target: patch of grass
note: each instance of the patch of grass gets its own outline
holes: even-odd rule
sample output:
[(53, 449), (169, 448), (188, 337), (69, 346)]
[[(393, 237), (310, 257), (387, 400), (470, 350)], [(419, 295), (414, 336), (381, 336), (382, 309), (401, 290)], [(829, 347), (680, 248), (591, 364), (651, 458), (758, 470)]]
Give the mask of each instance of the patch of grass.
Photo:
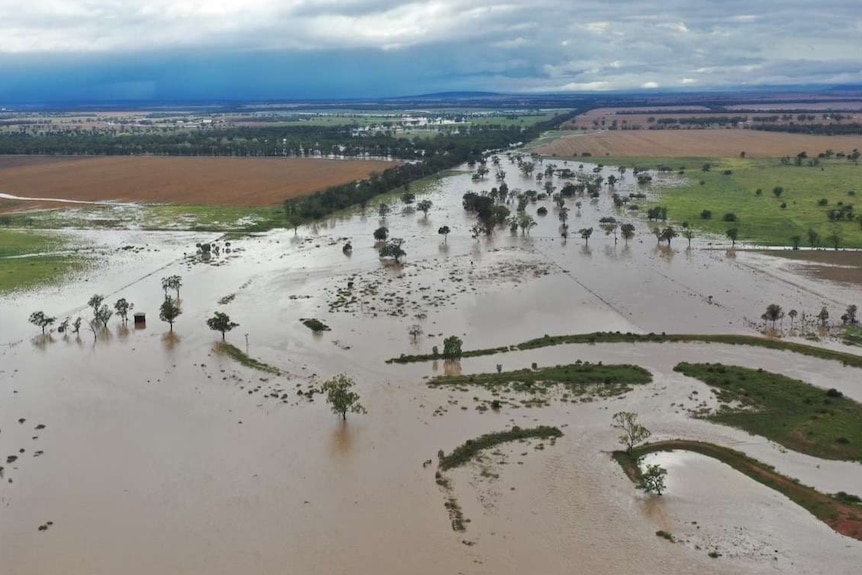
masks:
[(820, 458), (862, 461), (862, 405), (845, 397), (836, 390), (825, 390), (796, 379), (758, 369), (707, 363), (693, 364), (683, 362), (675, 366), (674, 370), (702, 381), (711, 387), (722, 405), (720, 409), (706, 418), (712, 421), (734, 427), (765, 437), (790, 449)]
[[(754, 336), (727, 334), (641, 334), (614, 332), (595, 332), (591, 333), (557, 336), (545, 336), (511, 346), (465, 351), (462, 357), (471, 357), (526, 350), (565, 344), (632, 343), (686, 343), (690, 342), (717, 343), (732, 345), (746, 345), (788, 351), (822, 359), (841, 361), (844, 365), (862, 368), (862, 356), (791, 342)], [(428, 361), (440, 359), (431, 354), (403, 356), (387, 360), (387, 363), (406, 363)]]
[(30, 254), (35, 254), (59, 250), (64, 247), (64, 243), (60, 238), (28, 231), (24, 231), (5, 229), (0, 228), (0, 258)]
[[(836, 227), (843, 238), (841, 245), (847, 247), (862, 247), (862, 228), (858, 221), (830, 222), (826, 214), (839, 203), (852, 204), (854, 199), (847, 191), (859, 191), (859, 182), (862, 177), (862, 166), (846, 160), (819, 160), (817, 167), (782, 165), (780, 159), (700, 158), (669, 158), (617, 159), (601, 158), (604, 165), (623, 165), (632, 167), (655, 168), (660, 165), (672, 167), (676, 171), (684, 166), (685, 174), (676, 185), (664, 187), (652, 186), (660, 198), (654, 203), (668, 207), (668, 217), (677, 222), (689, 222), (692, 226), (723, 237), (729, 227), (739, 228), (739, 241), (749, 241), (764, 245), (791, 246), (791, 237), (799, 234), (803, 239), (802, 245), (807, 245), (807, 231), (814, 228), (824, 239)], [(722, 221), (720, 215), (731, 212), (737, 214), (738, 220), (732, 225)], [(699, 215), (705, 208), (714, 214), (713, 219), (703, 220)], [(771, 191), (778, 186), (784, 189), (778, 198)], [(806, 150), (812, 158), (824, 150)], [(711, 169), (705, 172), (700, 169), (706, 163), (711, 163)], [(817, 205), (820, 198), (827, 199), (827, 205)], [(821, 247), (830, 247), (825, 240), (821, 240)], [(762, 195), (756, 195), (757, 188), (762, 190)], [(858, 213), (862, 214), (862, 206), (858, 206)]]
[(641, 457), (653, 452), (682, 450), (694, 452), (719, 460), (756, 481), (781, 493), (811, 513), (839, 533), (862, 541), (862, 518), (856, 505), (849, 505), (837, 498), (817, 491), (777, 472), (771, 467), (740, 452), (710, 443), (678, 439), (645, 444), (635, 448), (630, 455), (623, 451), (614, 452), (613, 456), (633, 482), (637, 480), (637, 476), (633, 474), (633, 469), (637, 469), (637, 463)]
[(85, 269), (88, 264), (86, 260), (79, 257), (64, 255), (45, 255), (22, 258), (0, 259), (0, 294), (25, 290), (45, 285), (52, 285), (60, 283), (65, 279)]
[[(440, 376), (428, 382), (429, 387), (450, 386), (466, 390), (477, 385), (495, 393), (502, 392), (528, 393), (540, 397), (525, 403), (530, 406), (549, 404), (548, 392), (560, 386), (564, 391), (564, 398), (571, 396), (588, 396), (607, 397), (621, 395), (631, 390), (631, 385), (646, 384), (653, 380), (650, 372), (638, 366), (624, 364), (608, 365), (585, 363), (578, 362), (574, 364), (534, 369), (527, 369), (505, 372), (455, 376)], [(500, 409), (500, 401), (490, 403), (493, 410)]]
[(228, 343), (218, 343), (218, 347), (234, 360), (247, 367), (275, 375), (280, 375), (282, 371), (277, 368), (249, 356), (238, 348)]
[(510, 430), (486, 434), (474, 439), (470, 440), (453, 450), (450, 454), (441, 456), (439, 464), (440, 470), (445, 471), (466, 464), (481, 451), (503, 443), (533, 438), (545, 439), (562, 437), (563, 433), (556, 427), (545, 426), (523, 429), (516, 426)]
[(308, 328), (315, 332), (327, 331), (331, 331), (331, 328), (319, 320), (312, 318), (299, 320)]
[(862, 347), (862, 328), (856, 327), (850, 327), (845, 330), (842, 336), (842, 340), (846, 345), (850, 345), (858, 347)]

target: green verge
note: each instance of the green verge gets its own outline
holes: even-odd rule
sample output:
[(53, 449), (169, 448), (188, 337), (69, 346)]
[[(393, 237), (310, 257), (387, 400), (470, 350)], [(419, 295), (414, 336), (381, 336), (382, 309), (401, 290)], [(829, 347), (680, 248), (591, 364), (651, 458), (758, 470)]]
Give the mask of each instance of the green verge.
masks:
[(835, 389), (824, 390), (802, 381), (767, 371), (719, 364), (701, 363), (694, 364), (682, 362), (673, 370), (702, 381), (711, 387), (722, 405), (720, 409), (707, 417), (710, 421), (738, 428), (766, 438), (795, 451), (826, 459), (862, 461), (862, 405), (845, 397)]
[(277, 368), (249, 356), (238, 348), (228, 343), (222, 342), (218, 346), (220, 350), (224, 351), (227, 355), (241, 364), (247, 367), (275, 375), (279, 375), (283, 372)]
[[(862, 356), (797, 343), (754, 336), (726, 334), (641, 334), (614, 332), (595, 332), (591, 333), (557, 336), (545, 336), (527, 341), (516, 345), (467, 351), (461, 356), (465, 358), (515, 351), (521, 351), (565, 344), (630, 343), (718, 343), (733, 345), (746, 345), (788, 351), (822, 359), (840, 361), (847, 366), (862, 368)], [(438, 360), (444, 358), (431, 354), (403, 355), (389, 359), (385, 363), (408, 363)]]
[(503, 443), (533, 438), (545, 439), (562, 437), (563, 433), (557, 427), (541, 426), (533, 428), (522, 429), (516, 426), (510, 430), (485, 434), (477, 438), (470, 440), (453, 450), (450, 454), (441, 456), (439, 464), (440, 470), (445, 471), (466, 464), (481, 451)]
[[(821, 159), (816, 167), (783, 165), (779, 159), (701, 158), (584, 158), (590, 162), (654, 169), (661, 165), (672, 168), (675, 173), (684, 168), (685, 176), (672, 186), (651, 185), (642, 187), (657, 194), (658, 198), (653, 204), (667, 207), (669, 217), (676, 222), (687, 222), (695, 228), (723, 237), (729, 228), (736, 227), (739, 231), (739, 240), (772, 246), (792, 246), (791, 236), (802, 236), (802, 245), (808, 245), (807, 232), (812, 228), (821, 235), (820, 247), (833, 247), (824, 239), (837, 230), (843, 247), (862, 247), (862, 227), (859, 220), (830, 222), (828, 211), (857, 203), (857, 197), (862, 196), (862, 166), (846, 160)], [(726, 213), (736, 213), (737, 221), (731, 223), (721, 220)], [(712, 211), (712, 218), (707, 220), (700, 218), (703, 210)], [(784, 189), (778, 198), (772, 193), (777, 186)], [(806, 150), (812, 157), (825, 150)], [(702, 171), (702, 166), (709, 163), (710, 171)], [(826, 199), (826, 205), (818, 205), (821, 199)], [(853, 210), (857, 216), (862, 210)]]
[(735, 450), (709, 443), (689, 440), (671, 440), (645, 444), (632, 450), (631, 454), (621, 451), (614, 451), (613, 456), (633, 482), (637, 482), (640, 473), (638, 462), (641, 457), (653, 452), (682, 450), (698, 453), (722, 462), (760, 483), (781, 493), (841, 534), (862, 540), (862, 509), (857, 502), (859, 498), (842, 492), (832, 495), (822, 493), (793, 479), (776, 472), (774, 468)]

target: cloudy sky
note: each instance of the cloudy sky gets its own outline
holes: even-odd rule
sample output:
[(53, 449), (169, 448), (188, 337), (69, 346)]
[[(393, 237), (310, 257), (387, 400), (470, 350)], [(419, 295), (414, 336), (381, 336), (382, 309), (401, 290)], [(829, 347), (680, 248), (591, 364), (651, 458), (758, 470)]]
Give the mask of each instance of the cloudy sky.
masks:
[(393, 0), (0, 0), (0, 101), (18, 101), (156, 99), (254, 99), (352, 97), (417, 94), (440, 91), (481, 90), (512, 92), (551, 92), (634, 89), (697, 89), (761, 85), (862, 83), (862, 7), (857, 0), (498, 0), (437, 0), (409, 2)]

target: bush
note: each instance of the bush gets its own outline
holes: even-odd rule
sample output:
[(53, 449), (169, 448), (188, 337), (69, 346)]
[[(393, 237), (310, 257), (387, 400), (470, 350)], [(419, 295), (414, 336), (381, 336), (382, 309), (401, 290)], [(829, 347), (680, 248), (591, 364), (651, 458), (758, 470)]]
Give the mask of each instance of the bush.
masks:
[(726, 222), (733, 222), (737, 221), (737, 217), (735, 213), (731, 212), (727, 213), (725, 213), (722, 219)]
[(709, 210), (703, 210), (700, 215), (701, 219), (708, 220), (712, 218), (712, 212)]

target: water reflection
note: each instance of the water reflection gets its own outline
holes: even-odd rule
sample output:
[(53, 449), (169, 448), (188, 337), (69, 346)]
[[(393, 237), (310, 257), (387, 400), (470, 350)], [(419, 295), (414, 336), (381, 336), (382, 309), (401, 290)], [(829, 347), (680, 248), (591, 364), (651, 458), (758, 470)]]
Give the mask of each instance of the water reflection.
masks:
[(358, 432), (358, 427), (354, 425), (350, 425), (348, 421), (339, 419), (338, 423), (332, 434), (330, 444), (330, 450), (333, 455), (340, 457), (348, 456), (354, 454)]
[(161, 338), (161, 341), (165, 349), (169, 351), (174, 351), (175, 347), (181, 342), (182, 339), (176, 332), (170, 331), (163, 334)]

